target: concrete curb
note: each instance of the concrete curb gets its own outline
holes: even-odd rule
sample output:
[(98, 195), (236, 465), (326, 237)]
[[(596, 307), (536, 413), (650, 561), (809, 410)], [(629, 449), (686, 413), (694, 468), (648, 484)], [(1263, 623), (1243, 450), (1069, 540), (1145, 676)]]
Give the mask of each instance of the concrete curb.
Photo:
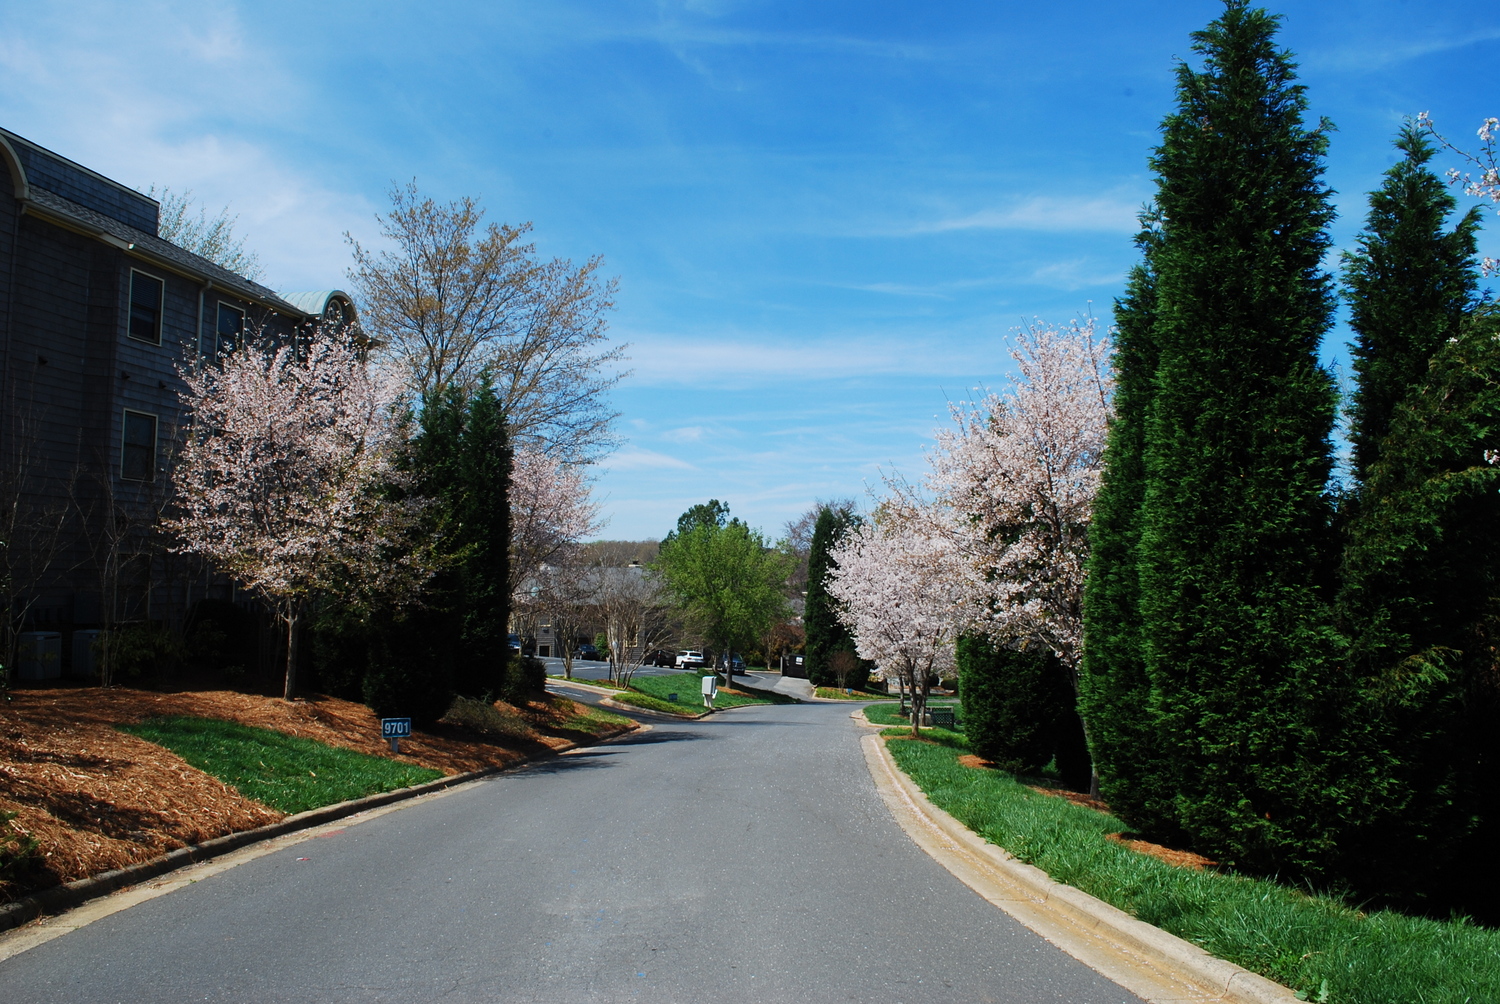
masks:
[(870, 772), (894, 816), (915, 842), (980, 895), (1068, 953), (1153, 1004), (1180, 1001), (1219, 1001), (1237, 1004), (1294, 1004), (1298, 999), (1290, 989), (1206, 952), (1202, 948), (1150, 925), (1078, 889), (1055, 882), (1044, 871), (1020, 861), (1001, 848), (989, 843), (948, 813), (934, 805), (894, 762), (881, 736), (867, 733), (862, 740)]
[[(448, 776), (433, 781), (308, 810), (258, 828), (233, 833), (177, 849), (149, 860), (56, 886), (0, 906), (0, 932), (19, 927), (35, 919), (76, 907), (90, 900), (188, 866), (222, 856), (246, 846), (316, 826), (399, 801), (403, 801), (538, 762), (579, 747), (581, 743), (571, 741), (544, 754), (525, 757), (511, 763)], [(589, 741), (595, 743), (635, 729), (623, 729), (618, 732)]]

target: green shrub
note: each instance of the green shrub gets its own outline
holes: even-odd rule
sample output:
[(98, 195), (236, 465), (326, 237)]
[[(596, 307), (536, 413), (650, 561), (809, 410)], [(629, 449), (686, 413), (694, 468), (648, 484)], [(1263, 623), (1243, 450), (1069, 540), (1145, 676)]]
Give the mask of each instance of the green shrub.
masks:
[(546, 682), (546, 667), (542, 661), (532, 656), (511, 654), (507, 661), (504, 683), (505, 699), (513, 703), (523, 703), (544, 694)]
[(18, 814), (13, 811), (0, 811), (0, 893), (34, 862), (39, 845), (34, 838), (17, 830), (12, 822)]
[(1057, 755), (1072, 695), (1061, 665), (1052, 653), (1037, 649), (1022, 651), (1000, 648), (981, 636), (962, 636), (956, 650), (964, 730), (975, 754), (1006, 770), (1017, 773), (1037, 773)]

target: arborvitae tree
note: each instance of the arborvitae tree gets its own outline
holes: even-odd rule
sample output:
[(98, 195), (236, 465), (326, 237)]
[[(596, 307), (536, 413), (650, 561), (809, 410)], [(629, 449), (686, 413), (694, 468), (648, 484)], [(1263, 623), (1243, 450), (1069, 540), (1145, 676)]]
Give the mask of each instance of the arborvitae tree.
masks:
[[(836, 651), (855, 652), (855, 643), (849, 631), (836, 615), (833, 600), (827, 592), (826, 582), (833, 563), (829, 552), (858, 519), (850, 510), (825, 506), (820, 512), (811, 539), (804, 615), (805, 637), (805, 663), (809, 680), (816, 686), (836, 686), (837, 679), (831, 665), (831, 658)], [(864, 686), (866, 680), (851, 680), (850, 686)]]
[(1370, 195), (1370, 212), (1356, 252), (1344, 254), (1344, 271), (1355, 341), (1351, 348), (1357, 380), (1351, 411), (1351, 433), (1355, 473), (1361, 480), (1379, 457), (1380, 442), (1389, 431), (1392, 412), (1408, 391), (1426, 375), (1428, 360), (1447, 339), (1457, 335), (1462, 318), (1473, 306), (1477, 281), (1474, 258), (1482, 211), (1474, 206), (1449, 231), (1444, 228), (1456, 205), (1445, 181), (1425, 166), (1435, 153), (1421, 129), (1408, 122), (1395, 142), (1406, 156), (1386, 173), (1384, 185)]
[[(1500, 311), (1486, 306), (1464, 322), (1459, 335), (1439, 345), (1426, 374), (1393, 411), (1386, 437), (1361, 489), (1359, 509), (1350, 524), (1339, 610), (1352, 639), (1351, 662), (1355, 676), (1348, 699), (1351, 720), (1368, 723), (1365, 742), (1379, 775), (1379, 788), (1350, 823), (1340, 842), (1352, 870), (1377, 865), (1385, 891), (1408, 897), (1430, 891), (1431, 876), (1461, 849), (1478, 850), (1481, 821), (1493, 828), (1500, 791), (1500, 677), (1495, 668), (1500, 626), (1500, 466)], [(1447, 890), (1447, 896), (1484, 887), (1489, 897), (1500, 877), (1491, 847), (1460, 855), (1462, 881)]]
[(1159, 359), (1144, 441), (1145, 490), (1140, 515), (1141, 626), (1157, 741), (1176, 796), (1170, 815), (1156, 814), (1153, 800), (1133, 823), (1154, 832), (1185, 832), (1196, 846), (1225, 863), (1257, 870), (1317, 874), (1325, 868), (1343, 812), (1321, 759), (1330, 704), (1325, 674), (1340, 655), (1322, 583), (1331, 515), (1325, 497), (1336, 396), (1331, 377), (1318, 365), (1317, 350), (1334, 312), (1331, 278), (1320, 269), (1334, 212), (1320, 176), (1329, 123), (1310, 129), (1302, 124), (1306, 101), (1289, 54), (1275, 45), (1277, 18), (1240, 0), (1227, 0), (1223, 15), (1193, 38), (1204, 68), (1178, 67), (1178, 109), (1164, 121), (1162, 144), (1153, 153), (1162, 236), (1153, 254), (1156, 302), (1152, 332)]
[(1150, 211), (1141, 218), (1145, 227), (1137, 241), (1146, 259), (1132, 270), (1125, 296), (1116, 302), (1114, 418), (1111, 423), (1103, 474), (1090, 528), (1090, 563), (1084, 599), (1084, 660), (1079, 682), (1079, 705), (1089, 726), (1092, 753), (1102, 793), (1116, 812), (1128, 819), (1171, 819), (1172, 774), (1161, 761), (1159, 740), (1149, 702), (1150, 688), (1141, 633), (1139, 551), (1146, 474), (1144, 465), (1145, 433), (1156, 373), (1157, 355), (1152, 329), (1155, 319), (1155, 295), (1151, 253), (1160, 236)]
[(465, 548), (460, 606), (464, 663), (456, 671), (457, 692), (470, 696), (498, 695), (503, 689), (514, 695), (535, 687), (506, 679), (510, 607), (509, 580), (510, 507), (509, 494), (511, 455), (504, 413), (488, 374), (470, 400), (458, 450), (458, 477), (460, 489), (454, 502), (456, 513), (455, 538)]
[(1073, 699), (1066, 675), (1053, 653), (1042, 649), (1018, 650), (996, 646), (983, 636), (964, 636), (957, 641), (956, 652), (963, 727), (971, 751), (1002, 769), (1017, 773), (1036, 773), (1050, 763), (1058, 751), (1059, 739)]

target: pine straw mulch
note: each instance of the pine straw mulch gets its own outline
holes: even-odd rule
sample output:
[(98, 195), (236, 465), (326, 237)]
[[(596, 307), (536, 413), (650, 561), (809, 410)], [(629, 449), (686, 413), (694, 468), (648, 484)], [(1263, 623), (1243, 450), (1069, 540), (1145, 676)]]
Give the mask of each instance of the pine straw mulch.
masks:
[[(1194, 852), (1176, 849), (1144, 840), (1131, 838), (1121, 833), (1106, 834), (1107, 839), (1175, 866), (1199, 870), (1216, 867), (1217, 862)], [(1027, 785), (1032, 790), (1045, 795), (1063, 798), (1073, 804), (1108, 814), (1110, 810), (1108, 804), (1101, 799), (1074, 790)], [(987, 761), (973, 754), (964, 754), (958, 758), (958, 763), (964, 766), (977, 769), (991, 769), (992, 765)]]
[[(270, 729), (374, 755), (391, 756), (375, 716), (365, 705), (317, 695), (294, 701), (232, 691), (168, 692), (93, 687), (15, 691), (11, 702), (0, 704), (0, 810), (18, 813), (11, 826), (39, 841), (38, 856), (21, 877), (0, 887), (0, 903), (41, 888), (147, 860), (178, 847), (278, 821), (284, 814), (246, 797), (164, 749), (115, 728), (161, 714), (202, 716)], [(537, 702), (514, 710), (530, 728), (525, 737), (491, 737), (445, 724), (402, 741), (398, 760), (454, 774), (510, 763), (571, 741), (556, 728), (572, 716), (572, 702)]]

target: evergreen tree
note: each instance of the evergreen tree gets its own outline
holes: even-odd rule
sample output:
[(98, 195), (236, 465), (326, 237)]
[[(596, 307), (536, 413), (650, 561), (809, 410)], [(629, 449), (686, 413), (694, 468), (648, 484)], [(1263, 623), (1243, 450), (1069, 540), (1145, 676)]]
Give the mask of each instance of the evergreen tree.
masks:
[(1005, 771), (1033, 774), (1047, 766), (1058, 752), (1059, 742), (1074, 699), (1064, 671), (1052, 653), (1041, 649), (1017, 650), (997, 646), (982, 636), (963, 636), (957, 641), (956, 656), (964, 733), (972, 752)]
[(1139, 549), (1146, 474), (1144, 465), (1145, 433), (1156, 373), (1157, 355), (1152, 328), (1155, 318), (1155, 293), (1151, 254), (1160, 237), (1153, 212), (1142, 216), (1144, 228), (1137, 241), (1146, 259), (1132, 270), (1125, 296), (1116, 302), (1114, 419), (1111, 423), (1103, 473), (1090, 528), (1091, 555), (1084, 599), (1084, 661), (1079, 680), (1079, 705), (1089, 725), (1091, 748), (1102, 794), (1124, 819), (1170, 820), (1174, 791), (1169, 768), (1160, 759), (1141, 634)]
[(1444, 226), (1457, 205), (1444, 180), (1425, 166), (1435, 152), (1420, 128), (1409, 122), (1401, 131), (1395, 144), (1406, 156), (1386, 173), (1383, 186), (1371, 194), (1366, 228), (1357, 240), (1358, 251), (1344, 254), (1344, 271), (1355, 341), (1351, 348), (1357, 380), (1351, 411), (1351, 435), (1355, 473), (1361, 480), (1379, 457), (1380, 442), (1389, 431), (1392, 412), (1411, 387), (1425, 378), (1428, 360), (1447, 339), (1457, 335), (1462, 318), (1473, 306), (1477, 281), (1475, 261), (1481, 210), (1474, 206), (1447, 232)]
[(1184, 832), (1205, 852), (1235, 866), (1305, 874), (1321, 873), (1335, 844), (1342, 810), (1322, 756), (1329, 709), (1326, 673), (1340, 652), (1321, 584), (1326, 572), (1330, 514), (1325, 495), (1336, 397), (1332, 381), (1316, 360), (1319, 342), (1333, 320), (1332, 280), (1320, 269), (1334, 212), (1320, 174), (1330, 126), (1304, 127), (1306, 100), (1289, 53), (1275, 47), (1276, 18), (1239, 0), (1226, 0), (1224, 15), (1193, 37), (1204, 68), (1178, 67), (1178, 109), (1164, 121), (1162, 144), (1153, 153), (1162, 235), (1153, 253), (1156, 304), (1152, 333), (1159, 358), (1144, 440), (1145, 489), (1140, 512), (1141, 627), (1155, 733), (1175, 798), (1168, 815), (1152, 800), (1136, 823), (1152, 832)]
[(509, 577), (510, 512), (509, 491), (511, 456), (505, 419), (491, 379), (485, 374), (478, 390), (470, 399), (458, 449), (458, 472), (461, 489), (455, 499), (457, 540), (464, 546), (461, 603), (463, 660), (456, 675), (458, 692), (469, 696), (498, 695), (503, 689), (513, 696), (534, 687), (506, 678), (510, 610)]
[(1433, 873), (1457, 854), (1463, 881), (1436, 898), (1463, 903), (1477, 887), (1493, 893), (1499, 878), (1491, 847), (1480, 848), (1486, 820), (1492, 838), (1500, 787), (1500, 743), (1494, 723), (1500, 718), (1500, 686), (1494, 668), (1500, 633), (1500, 472), (1495, 465), (1500, 439), (1500, 311), (1486, 305), (1462, 324), (1459, 335), (1438, 346), (1424, 377), (1392, 411), (1388, 432), (1360, 490), (1360, 504), (1349, 526), (1339, 610), (1351, 641), (1352, 681), (1347, 699), (1350, 721), (1366, 723), (1363, 744), (1379, 782), (1365, 808), (1353, 816), (1340, 842), (1350, 870), (1378, 869), (1385, 892), (1412, 898), (1429, 891)]
[[(855, 652), (856, 647), (852, 635), (836, 614), (834, 602), (827, 590), (827, 580), (833, 565), (829, 552), (858, 521), (858, 517), (849, 509), (824, 506), (819, 513), (811, 540), (808, 564), (808, 577), (804, 611), (805, 643), (805, 664), (810, 682), (817, 686), (834, 687), (838, 682), (830, 661), (834, 653), (840, 651)], [(851, 680), (850, 686), (863, 687), (869, 674), (862, 670), (863, 680)]]

